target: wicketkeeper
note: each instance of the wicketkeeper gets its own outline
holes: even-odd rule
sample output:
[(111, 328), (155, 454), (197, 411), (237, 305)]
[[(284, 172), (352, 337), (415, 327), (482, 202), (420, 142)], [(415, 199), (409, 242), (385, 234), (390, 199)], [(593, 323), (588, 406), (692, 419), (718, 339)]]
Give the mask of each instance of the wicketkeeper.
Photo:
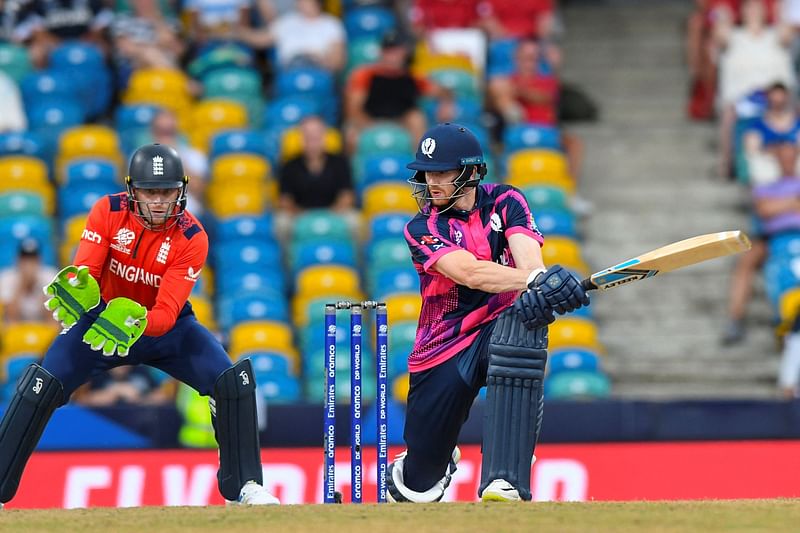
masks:
[(459, 460), (457, 438), (480, 388), (487, 385), (483, 438), (483, 457), (479, 495), (483, 501), (530, 500), (530, 474), (543, 414), (543, 382), (547, 353), (547, 326), (554, 321), (554, 313), (563, 314), (590, 303), (578, 280), (558, 265), (545, 270), (541, 253), (542, 237), (521, 191), (507, 185), (480, 184), (487, 171), (479, 141), (468, 129), (455, 124), (441, 124), (429, 130), (420, 141), (415, 160), (407, 166), (416, 172), (410, 180), (421, 212), (406, 225), (405, 234), (421, 282), (422, 306), (414, 349), (409, 357), (410, 384), (404, 433), (407, 449), (390, 464), (388, 486), (392, 501), (433, 502), (441, 499)]
[(45, 304), (64, 329), (47, 351), (41, 365), (31, 364), (23, 375), (0, 425), (0, 502), (8, 502), (14, 497), (24, 468), (54, 410), (68, 401), (71, 394), (94, 374), (119, 366), (145, 364), (161, 369), (209, 398), (219, 453), (218, 487), (223, 497), (230, 502), (255, 505), (280, 503), (263, 487), (256, 413), (255, 380), (248, 358), (233, 364), (217, 339), (196, 320), (188, 298), (206, 260), (209, 237), (197, 219), (185, 209), (188, 179), (176, 150), (162, 144), (141, 146), (131, 158), (125, 192), (103, 197), (92, 207), (72, 266), (65, 267), (44, 290), (50, 297)]

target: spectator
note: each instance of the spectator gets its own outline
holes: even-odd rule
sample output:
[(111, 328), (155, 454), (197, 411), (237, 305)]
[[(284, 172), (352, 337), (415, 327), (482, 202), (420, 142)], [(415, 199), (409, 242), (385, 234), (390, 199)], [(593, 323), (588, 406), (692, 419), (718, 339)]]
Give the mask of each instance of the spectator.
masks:
[(479, 0), (414, 0), (409, 16), (412, 30), (419, 38), (425, 37), (432, 30), (448, 28), (465, 28), (475, 26), (478, 21), (478, 8)]
[(479, 25), (487, 32), (491, 40), (508, 39), (518, 39), (530, 36), (535, 36), (541, 39), (548, 39), (553, 37), (556, 29), (554, 7), (554, 0), (483, 0), (477, 5)]
[(795, 87), (795, 76), (788, 47), (792, 38), (792, 28), (782, 25), (768, 25), (766, 8), (763, 0), (744, 0), (742, 4), (742, 26), (733, 26), (733, 15), (729, 10), (721, 9), (713, 31), (719, 57), (719, 69), (720, 143), (719, 175), (726, 177), (732, 176), (732, 133), (736, 118), (735, 104), (754, 91), (763, 89), (776, 82), (782, 82), (788, 87)]
[(267, 29), (255, 29), (243, 26), (237, 32), (238, 37), (245, 43), (255, 48), (261, 49), (271, 46), (276, 48), (278, 63), (283, 67), (312, 64), (333, 72), (339, 72), (344, 68), (346, 61), (346, 36), (344, 26), (339, 19), (323, 12), (321, 0), (296, 0), (296, 11), (278, 16)]
[(180, 134), (178, 128), (178, 122), (176, 117), (170, 110), (161, 110), (155, 116), (151, 124), (151, 131), (154, 142), (172, 147), (177, 151), (181, 158), (186, 174), (190, 177), (188, 189), (187, 209), (196, 215), (201, 215), (205, 212), (203, 200), (208, 177), (209, 167), (208, 160), (205, 154), (189, 145)]
[[(515, 72), (509, 76), (496, 76), (490, 79), (487, 96), (490, 108), (499, 114), (504, 124), (529, 123), (558, 127), (558, 101), (560, 89), (560, 81), (556, 73), (560, 65), (561, 55), (557, 48), (550, 43), (541, 43), (532, 37), (520, 40), (515, 52)], [(575, 180), (579, 180), (582, 171), (583, 145), (578, 137), (562, 130), (562, 139), (571, 174)], [(576, 199), (577, 203), (574, 207), (579, 211), (586, 212), (591, 208), (585, 199)]]
[(349, 162), (344, 156), (327, 152), (325, 148), (325, 140), (326, 126), (322, 119), (316, 116), (308, 116), (301, 122), (300, 127), (303, 140), (303, 153), (285, 163), (280, 171), (280, 216), (276, 221), (278, 234), (285, 238), (290, 232), (292, 217), (307, 209), (328, 208), (338, 212), (357, 222), (357, 215), (354, 209), (355, 202)]
[(766, 108), (760, 116), (755, 119), (744, 135), (744, 148), (748, 163), (748, 172), (750, 181), (755, 184), (773, 181), (780, 176), (780, 172), (775, 155), (775, 150), (785, 144), (800, 145), (800, 120), (793, 101), (786, 86), (781, 82), (771, 85), (766, 92)]
[(221, 41), (238, 40), (238, 28), (249, 26), (251, 0), (187, 0), (184, 5), (184, 10), (188, 19), (188, 33), (194, 44), (199, 47)]
[(116, 15), (111, 27), (111, 34), (114, 45), (114, 53), (117, 64), (128, 72), (142, 68), (178, 68), (180, 59), (185, 51), (185, 46), (177, 34), (177, 22), (166, 19), (159, 10), (153, 8), (156, 2), (146, 2), (133, 2), (130, 13), (120, 13)]
[(172, 401), (172, 395), (167, 391), (168, 387), (161, 387), (154, 378), (150, 370), (145, 366), (119, 366), (94, 376), (80, 392), (75, 396), (75, 402), (83, 405), (99, 407), (124, 404), (143, 405), (153, 405), (164, 404)]
[(15, 81), (4, 72), (0, 70), (0, 133), (16, 131), (23, 131), (27, 129), (27, 120), (24, 109), (24, 105), (20, 93), (19, 89)]
[(24, 322), (42, 322), (48, 324), (52, 323), (51, 313), (43, 306), (46, 299), (41, 289), (54, 278), (57, 272), (54, 268), (42, 264), (40, 245), (38, 241), (32, 238), (26, 238), (20, 242), (17, 262), (14, 267), (3, 270), (0, 274), (0, 299), (3, 305), (5, 323)]
[(102, 0), (32, 0), (21, 3), (18, 17), (19, 23), (14, 32), (15, 40), (23, 42), (28, 46), (32, 62), (38, 69), (46, 66), (50, 51), (66, 40), (81, 39), (94, 43), (107, 52), (108, 48), (103, 32), (112, 23), (113, 13)]
[(380, 57), (375, 63), (363, 66), (353, 72), (348, 83), (345, 98), (346, 133), (348, 144), (351, 150), (355, 148), (359, 132), (378, 121), (392, 121), (397, 122), (408, 130), (414, 140), (420, 139), (427, 126), (425, 116), (418, 106), (419, 98), (425, 94), (435, 95), (442, 92), (425, 78), (418, 78), (411, 73), (408, 63), (409, 53), (407, 42), (395, 31), (390, 31), (382, 39)]
[(774, 152), (780, 166), (782, 178), (771, 183), (756, 185), (752, 191), (755, 215), (754, 228), (751, 234), (753, 244), (751, 250), (740, 256), (734, 270), (730, 285), (728, 317), (722, 338), (723, 345), (733, 345), (744, 339), (746, 307), (751, 297), (753, 279), (767, 257), (767, 240), (776, 234), (789, 231), (800, 232), (800, 180), (797, 176), (796, 167), (798, 148), (797, 143), (782, 143), (774, 148)]

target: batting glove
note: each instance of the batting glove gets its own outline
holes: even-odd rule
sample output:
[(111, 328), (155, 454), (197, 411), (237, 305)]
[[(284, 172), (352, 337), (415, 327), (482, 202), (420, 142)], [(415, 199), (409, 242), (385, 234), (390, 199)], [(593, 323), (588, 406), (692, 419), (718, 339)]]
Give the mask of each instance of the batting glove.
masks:
[(561, 315), (590, 304), (590, 300), (588, 295), (581, 285), (581, 282), (565, 269), (559, 265), (555, 265), (546, 271), (539, 273), (529, 285), (529, 287), (539, 289), (547, 302), (555, 312)]

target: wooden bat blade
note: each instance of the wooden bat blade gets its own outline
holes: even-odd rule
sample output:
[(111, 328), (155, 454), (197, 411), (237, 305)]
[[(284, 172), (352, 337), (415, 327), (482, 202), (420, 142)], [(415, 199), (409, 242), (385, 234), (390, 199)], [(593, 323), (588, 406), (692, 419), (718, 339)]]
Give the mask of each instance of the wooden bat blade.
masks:
[(736, 230), (701, 235), (673, 243), (648, 252), (593, 274), (582, 282), (584, 289), (608, 289), (712, 259), (748, 250), (751, 246), (750, 240), (744, 232)]

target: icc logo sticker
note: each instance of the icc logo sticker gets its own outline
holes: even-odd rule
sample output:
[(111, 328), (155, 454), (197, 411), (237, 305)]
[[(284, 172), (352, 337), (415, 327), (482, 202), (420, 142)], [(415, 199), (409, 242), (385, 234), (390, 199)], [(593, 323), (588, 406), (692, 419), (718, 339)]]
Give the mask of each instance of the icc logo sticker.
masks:
[(335, 335), (336, 333), (336, 326), (334, 325), (330, 325), (327, 330), (327, 334), (330, 335)]
[(432, 155), (436, 148), (436, 141), (432, 138), (428, 137), (423, 140), (421, 144), (420, 148), (423, 154), (427, 156), (428, 158), (432, 158)]

